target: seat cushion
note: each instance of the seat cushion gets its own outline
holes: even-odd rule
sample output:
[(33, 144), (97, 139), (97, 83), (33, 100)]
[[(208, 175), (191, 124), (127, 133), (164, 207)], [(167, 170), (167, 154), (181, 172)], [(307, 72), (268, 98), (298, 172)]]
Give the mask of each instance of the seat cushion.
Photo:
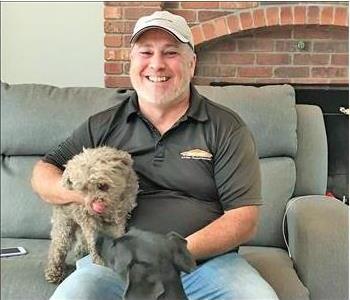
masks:
[(47, 300), (53, 293), (57, 285), (46, 283), (43, 273), (48, 252), (48, 248), (50, 240), (28, 239), (16, 239), (5, 238), (1, 239), (1, 248), (20, 246), (23, 247), (28, 251), (28, 255), (5, 258), (1, 258), (1, 300), (22, 300), (34, 299), (38, 300), (43, 299)]
[(269, 247), (263, 247), (241, 246), (239, 252), (239, 254), (243, 256), (262, 276), (274, 289), (281, 300), (304, 300), (309, 299), (309, 291), (302, 283), (293, 267), (293, 263), (285, 250), (279, 248)]

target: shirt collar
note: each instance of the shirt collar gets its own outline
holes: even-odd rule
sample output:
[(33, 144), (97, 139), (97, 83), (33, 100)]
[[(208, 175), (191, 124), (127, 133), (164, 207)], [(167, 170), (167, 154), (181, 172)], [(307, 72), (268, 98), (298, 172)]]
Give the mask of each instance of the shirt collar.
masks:
[[(191, 83), (190, 88), (190, 106), (186, 113), (184, 117), (185, 118), (189, 117), (200, 122), (204, 122), (208, 120), (208, 116), (206, 107), (204, 101), (203, 96), (199, 94), (195, 88)], [(127, 122), (135, 115), (139, 115), (138, 96), (135, 90), (130, 96), (128, 101), (127, 108)]]

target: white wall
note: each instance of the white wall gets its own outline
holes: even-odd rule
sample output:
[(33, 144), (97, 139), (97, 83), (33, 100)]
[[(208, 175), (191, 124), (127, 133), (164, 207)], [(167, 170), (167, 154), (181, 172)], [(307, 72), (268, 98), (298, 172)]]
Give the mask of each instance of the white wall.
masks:
[(58, 86), (104, 86), (104, 49), (103, 2), (10, 2), (1, 2), (1, 80), (12, 84), (17, 83), (37, 83), (50, 84)]

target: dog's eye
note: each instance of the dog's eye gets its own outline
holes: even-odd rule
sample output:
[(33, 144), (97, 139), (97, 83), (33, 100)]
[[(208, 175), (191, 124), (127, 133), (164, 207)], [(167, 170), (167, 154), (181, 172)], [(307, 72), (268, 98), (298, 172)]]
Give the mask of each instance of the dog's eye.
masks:
[(72, 182), (70, 179), (71, 178), (67, 178), (66, 182), (68, 186), (72, 186), (73, 183)]
[(109, 185), (104, 183), (99, 183), (97, 186), (98, 189), (102, 191), (108, 191), (109, 187)]

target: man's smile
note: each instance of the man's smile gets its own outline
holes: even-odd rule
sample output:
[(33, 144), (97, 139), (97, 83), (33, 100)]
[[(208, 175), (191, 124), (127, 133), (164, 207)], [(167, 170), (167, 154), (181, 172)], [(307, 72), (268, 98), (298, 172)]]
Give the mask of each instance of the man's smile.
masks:
[(145, 76), (149, 81), (158, 83), (159, 82), (165, 82), (169, 80), (170, 78), (171, 77), (161, 76)]

